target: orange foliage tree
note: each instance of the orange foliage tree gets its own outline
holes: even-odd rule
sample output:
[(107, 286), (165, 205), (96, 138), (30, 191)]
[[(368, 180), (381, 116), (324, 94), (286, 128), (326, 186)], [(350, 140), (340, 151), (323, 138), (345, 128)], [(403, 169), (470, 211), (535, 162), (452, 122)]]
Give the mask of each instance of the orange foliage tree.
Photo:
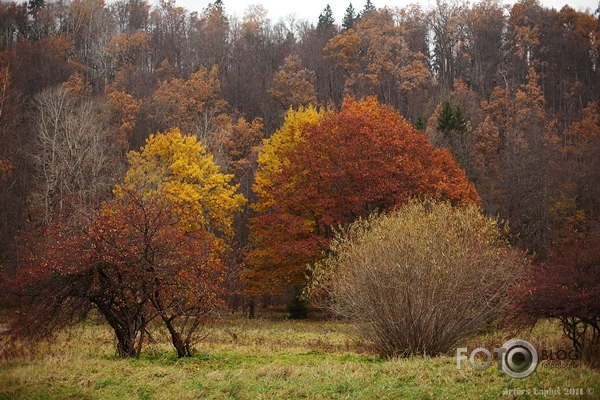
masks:
[[(348, 97), (338, 113), (326, 112), (314, 123), (297, 124), (299, 132), (273, 156), (280, 159), (279, 163), (267, 162), (259, 157), (256, 191), (259, 198), (258, 216), (252, 221), (252, 242), (254, 247), (247, 255), (252, 268), (246, 275), (255, 293), (278, 293), (282, 288), (300, 286), (305, 281), (306, 265), (323, 257), (323, 251), (327, 249), (336, 227), (346, 225), (357, 219), (378, 211), (390, 210), (414, 197), (441, 199), (454, 203), (478, 203), (479, 197), (447, 150), (432, 148), (425, 135), (419, 135), (404, 118), (387, 106), (379, 104), (375, 98), (358, 101)], [(262, 174), (262, 169), (270, 169), (268, 174)], [(264, 147), (269, 150), (268, 141)]]
[(423, 90), (431, 76), (426, 67), (425, 57), (422, 53), (413, 51), (409, 47), (406, 40), (408, 32), (402, 26), (398, 26), (394, 20), (394, 14), (388, 9), (372, 11), (362, 17), (354, 28), (346, 30), (330, 40), (324, 48), (325, 57), (333, 61), (338, 68), (345, 72), (347, 79), (345, 83), (345, 93), (356, 96), (377, 95), (380, 100), (388, 104), (402, 104), (407, 107), (402, 98), (406, 99), (407, 95), (418, 90)]

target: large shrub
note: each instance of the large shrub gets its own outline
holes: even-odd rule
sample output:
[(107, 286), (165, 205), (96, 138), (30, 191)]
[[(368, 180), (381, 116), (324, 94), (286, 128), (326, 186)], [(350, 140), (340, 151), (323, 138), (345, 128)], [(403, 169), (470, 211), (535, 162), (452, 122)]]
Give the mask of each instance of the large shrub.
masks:
[(325, 289), (329, 308), (336, 314), (355, 321), (362, 336), (373, 344), (381, 354), (389, 357), (416, 354), (433, 354), (449, 350), (452, 346), (501, 314), (510, 302), (507, 291), (519, 278), (527, 261), (523, 254), (511, 248), (505, 240), (496, 220), (483, 215), (478, 207), (473, 205), (454, 207), (444, 202), (411, 202), (390, 214), (381, 214), (355, 223), (344, 233), (339, 233), (332, 243), (331, 254), (326, 260), (313, 268), (313, 289)]

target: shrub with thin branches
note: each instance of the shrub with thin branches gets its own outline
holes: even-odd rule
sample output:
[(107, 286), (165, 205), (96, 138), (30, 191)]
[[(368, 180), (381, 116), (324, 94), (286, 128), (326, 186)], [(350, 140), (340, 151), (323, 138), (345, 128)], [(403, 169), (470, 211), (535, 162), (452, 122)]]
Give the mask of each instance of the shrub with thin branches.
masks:
[(324, 291), (328, 306), (335, 314), (355, 321), (363, 338), (371, 342), (381, 355), (391, 357), (417, 354), (428, 355), (447, 351), (459, 341), (500, 316), (511, 302), (507, 289), (517, 282), (528, 261), (524, 254), (510, 247), (496, 219), (483, 215), (477, 206), (471, 205), (452, 207), (449, 203), (412, 201), (403, 207), (388, 214), (380, 214), (354, 223), (344, 232), (338, 233), (331, 247), (331, 254), (321, 263), (312, 267), (313, 281), (310, 292)]

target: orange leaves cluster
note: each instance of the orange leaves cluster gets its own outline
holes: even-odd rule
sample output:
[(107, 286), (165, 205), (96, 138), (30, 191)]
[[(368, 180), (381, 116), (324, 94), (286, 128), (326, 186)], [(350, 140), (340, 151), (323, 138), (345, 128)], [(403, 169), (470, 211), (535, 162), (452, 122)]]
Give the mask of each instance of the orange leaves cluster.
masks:
[(121, 285), (126, 285), (128, 292), (118, 293), (118, 297), (127, 303), (136, 302), (154, 311), (144, 311), (145, 317), (156, 313), (167, 325), (173, 336), (172, 328), (180, 336), (194, 333), (200, 324), (202, 316), (219, 305), (221, 301), (222, 282), (225, 278), (224, 265), (219, 256), (218, 245), (213, 235), (205, 230), (187, 231), (174, 222), (174, 216), (180, 213), (180, 205), (169, 200), (169, 195), (157, 195), (149, 199), (134, 191), (122, 191), (122, 196), (104, 205), (91, 231), (97, 253), (102, 260), (99, 268), (113, 280), (108, 286), (117, 286), (121, 278)]
[[(229, 169), (239, 179), (249, 173), (253, 166), (251, 160), (255, 158), (260, 142), (264, 135), (264, 127), (260, 118), (255, 118), (251, 123), (239, 117), (237, 121), (231, 121), (225, 126), (225, 130), (230, 134), (221, 135), (224, 139), (224, 145), (229, 161)], [(213, 138), (217, 135), (213, 135)]]
[(546, 205), (540, 199), (540, 194), (548, 191), (549, 176), (556, 167), (556, 155), (554, 149), (560, 147), (555, 124), (547, 115), (544, 109), (544, 97), (538, 82), (539, 78), (532, 67), (528, 75), (528, 81), (513, 94), (505, 89), (496, 88), (489, 101), (482, 102), (481, 108), (486, 118), (472, 133), (476, 150), (476, 167), (478, 178), (477, 185), (489, 212), (495, 213), (504, 208), (504, 214), (511, 223), (511, 229), (515, 229), (530, 246), (538, 251), (547, 239), (548, 229), (543, 225), (547, 219)]
[(349, 74), (359, 67), (358, 57), (359, 53), (359, 46), (361, 42), (361, 39), (352, 28), (341, 34), (340, 34), (330, 40), (324, 48), (323, 51), (327, 54), (327, 58), (331, 59), (337, 66), (341, 68)]
[(135, 32), (134, 34), (130, 35), (123, 33), (111, 40), (107, 50), (112, 56), (119, 68), (130, 64), (137, 65), (148, 57), (153, 51), (150, 45), (151, 37), (141, 32)]
[(446, 200), (452, 203), (478, 203), (479, 197), (447, 150), (434, 149), (424, 135), (418, 135), (407, 121), (389, 107), (380, 105), (375, 98), (359, 101), (347, 97), (339, 113), (329, 112), (313, 125), (306, 126), (301, 138), (279, 155), (285, 160), (269, 176), (271, 181), (259, 181), (261, 167), (265, 166), (259, 157), (259, 171), (257, 175), (257, 193), (265, 192), (262, 197), (269, 200), (253, 223), (254, 250), (249, 253), (249, 259), (254, 268), (247, 276), (261, 290), (276, 292), (282, 284), (299, 285), (303, 282), (307, 264), (322, 258), (322, 251), (326, 249), (338, 224), (345, 225), (374, 212), (388, 210), (406, 202), (412, 197), (427, 197)]
[(123, 147), (126, 148), (130, 142), (133, 130), (137, 124), (138, 120), (137, 117), (142, 107), (142, 100), (137, 100), (130, 94), (116, 90), (107, 95), (108, 100), (106, 104), (105, 109), (109, 122), (118, 131), (118, 141), (123, 144)]
[(301, 67), (301, 60), (299, 56), (295, 55), (287, 56), (283, 64), (273, 78), (273, 87), (268, 92), (276, 101), (286, 108), (291, 107), (296, 108), (300, 106), (305, 106), (317, 103), (317, 95), (315, 87), (316, 80), (316, 76), (315, 72)]
[(152, 97), (152, 117), (161, 129), (168, 129), (175, 126), (187, 133), (196, 133), (203, 137), (207, 129), (204, 121), (212, 119), (213, 114), (220, 112), (224, 106), (224, 102), (217, 99), (220, 92), (220, 83), (218, 77), (218, 67), (214, 66), (210, 71), (202, 67), (185, 81), (177, 78), (162, 82)]
[(67, 92), (71, 95), (76, 97), (80, 99), (86, 99), (90, 97), (92, 93), (92, 88), (89, 82), (85, 82), (83, 78), (83, 74), (80, 72), (76, 72), (70, 76), (68, 80), (63, 84), (63, 86)]
[(431, 75), (425, 64), (425, 56), (418, 52), (411, 51), (406, 40), (407, 33), (403, 27), (395, 25), (393, 14), (388, 10), (376, 10), (363, 17), (354, 29), (349, 29), (333, 38), (329, 41), (323, 50), (327, 58), (331, 59), (337, 67), (343, 70), (348, 76), (345, 86), (346, 92), (358, 96), (381, 92), (388, 101), (390, 95), (384, 88), (392, 83), (401, 91), (410, 92), (424, 85), (429, 79)]

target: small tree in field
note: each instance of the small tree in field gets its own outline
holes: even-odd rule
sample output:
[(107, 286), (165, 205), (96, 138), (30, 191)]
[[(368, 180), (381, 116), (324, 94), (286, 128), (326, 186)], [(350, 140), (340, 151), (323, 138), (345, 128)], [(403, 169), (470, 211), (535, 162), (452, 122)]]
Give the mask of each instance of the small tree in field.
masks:
[(117, 351), (120, 357), (140, 356), (148, 323), (157, 320), (166, 326), (179, 357), (189, 356), (199, 328), (208, 314), (220, 305), (226, 276), (223, 256), (230, 233), (233, 214), (246, 200), (235, 193), (237, 188), (228, 184), (232, 176), (221, 174), (204, 148), (192, 137), (184, 137), (176, 129), (149, 138), (141, 153), (133, 152), (129, 156), (131, 165), (123, 186), (117, 186), (116, 198), (103, 204), (98, 212), (89, 219), (63, 225), (55, 221), (43, 230), (29, 235), (27, 244), (21, 247), (22, 271), (4, 287), (14, 299), (10, 331), (13, 338), (37, 339), (49, 336), (62, 327), (78, 322), (94, 309), (102, 315), (113, 330), (117, 339)]
[(345, 234), (338, 233), (332, 244), (332, 254), (324, 261), (313, 268), (313, 291), (326, 290), (330, 310), (355, 322), (362, 336), (373, 344), (381, 354), (389, 357), (444, 352), (485, 324), (499, 317), (510, 302), (506, 290), (518, 280), (526, 261), (522, 254), (510, 248), (502, 236), (495, 220), (483, 215), (477, 206), (467, 205), (454, 208), (449, 203), (421, 202), (412, 201), (398, 210), (354, 222)]
[(5, 289), (13, 295), (15, 311), (10, 328), (13, 339), (35, 340), (50, 336), (61, 328), (78, 322), (94, 308), (102, 315), (114, 332), (117, 340), (117, 351), (120, 357), (137, 357), (141, 352), (147, 325), (158, 317), (167, 328), (179, 357), (189, 356), (197, 331), (207, 314), (219, 305), (225, 273), (214, 238), (203, 231), (184, 233), (178, 226), (174, 206), (160, 197), (145, 200), (135, 193), (127, 191), (118, 199), (104, 204), (100, 211), (91, 221), (76, 228), (54, 223), (38, 235), (31, 235), (29, 245), (21, 249), (22, 271)]

